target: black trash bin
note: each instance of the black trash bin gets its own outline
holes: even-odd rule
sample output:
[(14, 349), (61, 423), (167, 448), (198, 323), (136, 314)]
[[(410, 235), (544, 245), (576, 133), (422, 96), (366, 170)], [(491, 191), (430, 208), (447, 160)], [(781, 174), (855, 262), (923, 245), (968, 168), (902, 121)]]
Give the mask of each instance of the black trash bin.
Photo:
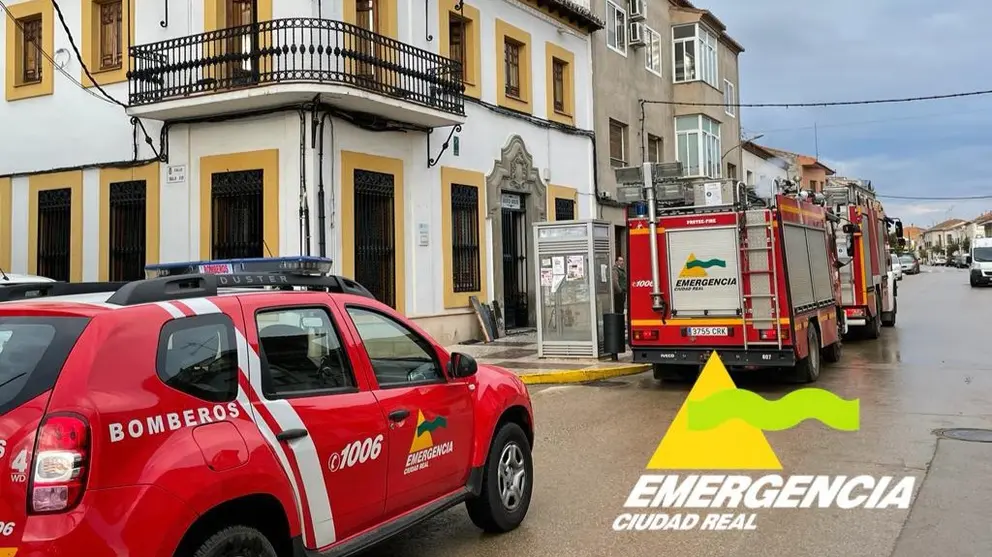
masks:
[(626, 351), (625, 332), (626, 327), (625, 320), (625, 314), (621, 313), (604, 313), (603, 318), (603, 333), (604, 353), (613, 355), (613, 359), (616, 360), (618, 355)]

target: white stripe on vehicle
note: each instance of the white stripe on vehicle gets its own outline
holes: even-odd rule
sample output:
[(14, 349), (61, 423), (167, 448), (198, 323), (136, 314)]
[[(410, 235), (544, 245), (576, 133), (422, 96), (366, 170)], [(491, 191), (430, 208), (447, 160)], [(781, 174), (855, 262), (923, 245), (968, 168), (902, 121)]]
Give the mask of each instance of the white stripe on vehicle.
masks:
[(169, 302), (156, 302), (156, 306), (157, 305), (166, 311), (174, 318), (181, 318), (185, 317), (185, 313)]
[[(308, 435), (288, 443), (296, 458), (308, 505), (311, 523), (315, 538), (314, 542), (317, 548), (324, 547), (336, 541), (336, 534), (331, 507), (323, 473), (323, 466), (312, 438)], [(258, 389), (261, 384), (261, 371), (260, 358), (239, 329), (235, 328), (239, 351), (243, 355), (247, 355), (249, 381), (255, 396), (274, 418), (281, 430), (298, 429), (306, 429), (306, 426), (293, 407), (286, 401), (266, 401), (259, 393)], [(219, 313), (222, 311), (213, 302), (204, 298), (180, 300), (196, 314)], [(272, 440), (277, 451), (282, 450), (283, 445), (274, 440), (274, 434)], [(264, 423), (259, 414), (256, 423)], [(292, 467), (287, 470), (292, 480)]]

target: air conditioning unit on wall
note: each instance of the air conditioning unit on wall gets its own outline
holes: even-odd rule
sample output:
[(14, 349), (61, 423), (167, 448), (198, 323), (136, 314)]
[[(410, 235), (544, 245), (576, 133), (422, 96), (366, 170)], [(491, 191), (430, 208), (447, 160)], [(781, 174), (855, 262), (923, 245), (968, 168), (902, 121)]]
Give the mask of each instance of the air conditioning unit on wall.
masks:
[(629, 0), (628, 5), (629, 17), (631, 21), (640, 21), (645, 19), (646, 15), (646, 8), (647, 0)]
[(643, 23), (639, 22), (631, 22), (629, 25), (629, 44), (634, 47), (644, 46), (646, 43)]

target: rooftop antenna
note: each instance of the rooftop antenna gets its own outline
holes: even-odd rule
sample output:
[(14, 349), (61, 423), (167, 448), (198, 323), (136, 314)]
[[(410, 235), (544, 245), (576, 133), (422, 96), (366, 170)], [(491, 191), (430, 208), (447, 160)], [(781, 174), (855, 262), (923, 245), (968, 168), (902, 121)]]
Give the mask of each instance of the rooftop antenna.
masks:
[(818, 153), (818, 130), (816, 121), (814, 121), (814, 133), (815, 153), (815, 157), (817, 161), (819, 160)]

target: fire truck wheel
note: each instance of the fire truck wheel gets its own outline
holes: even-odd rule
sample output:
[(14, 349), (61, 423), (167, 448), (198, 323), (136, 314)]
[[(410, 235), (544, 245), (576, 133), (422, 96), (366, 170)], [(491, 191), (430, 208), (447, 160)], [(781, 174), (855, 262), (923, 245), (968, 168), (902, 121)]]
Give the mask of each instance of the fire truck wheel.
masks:
[(882, 314), (882, 308), (880, 296), (876, 291), (876, 313), (874, 318), (869, 318), (867, 326), (865, 330), (866, 337), (871, 340), (877, 339), (881, 336)]
[(810, 383), (814, 382), (818, 379), (820, 372), (820, 361), (821, 359), (819, 334), (817, 328), (811, 324), (807, 329), (807, 334), (808, 352), (807, 357), (798, 362), (795, 368), (795, 381), (803, 383)]
[(826, 347), (822, 351), (822, 357), (825, 362), (830, 363), (836, 363), (840, 361), (842, 354), (842, 343), (840, 340)]

